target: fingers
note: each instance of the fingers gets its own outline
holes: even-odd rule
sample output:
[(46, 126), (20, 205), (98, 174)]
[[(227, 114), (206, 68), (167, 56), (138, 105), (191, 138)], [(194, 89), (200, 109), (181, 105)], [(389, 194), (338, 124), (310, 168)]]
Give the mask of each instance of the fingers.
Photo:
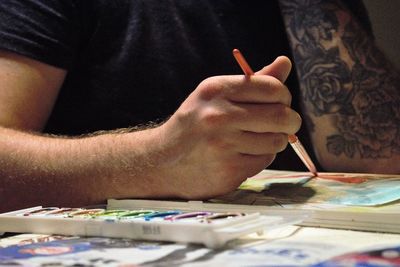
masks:
[(245, 131), (260, 133), (270, 132), (273, 133), (279, 133), (294, 134), (299, 130), (302, 121), (300, 115), (289, 107), (285, 105), (279, 104), (260, 105), (248, 104), (239, 104), (235, 106), (235, 111), (231, 113), (232, 125), (236, 128)]
[(202, 125), (202, 128), (210, 130), (221, 129), (225, 131), (238, 130), (259, 133), (267, 133), (265, 132), (292, 134), (296, 133), (300, 128), (302, 121), (300, 115), (289, 107), (281, 104), (237, 104), (233, 105), (229, 104), (224, 105), (222, 103), (221, 106), (215, 105), (217, 106), (210, 105), (206, 108), (204, 108), (197, 114), (198, 125)]
[(285, 56), (280, 56), (276, 58), (274, 62), (269, 65), (265, 67), (261, 70), (255, 73), (257, 75), (268, 75), (274, 77), (283, 83), (284, 82), (285, 82), (290, 73), (292, 66), (290, 59)]
[[(202, 100), (201, 109), (198, 111), (200, 122), (205, 124), (207, 129), (215, 129), (225, 127), (227, 131), (230, 129), (261, 133), (269, 132), (276, 133), (294, 134), (300, 128), (301, 120), (299, 114), (290, 108), (291, 95), (286, 87), (280, 81), (273, 77), (264, 75), (252, 76), (246, 79), (242, 76), (221, 76), (209, 78), (200, 85), (198, 92)], [(193, 103), (189, 106), (194, 107)]]
[(234, 76), (220, 76), (208, 78), (200, 84), (199, 89), (200, 97), (206, 100), (209, 100), (216, 97), (223, 97), (233, 102), (242, 103), (281, 103), (285, 105), (290, 105), (291, 99), (291, 95), (287, 87), (277, 79), (271, 76), (261, 75), (246, 77), (242, 75), (236, 75)]
[[(278, 133), (258, 133), (250, 132), (240, 131), (233, 135), (234, 140), (232, 140), (236, 146), (232, 149), (241, 154), (248, 155), (260, 156), (265, 155), (270, 155), (278, 153), (282, 151), (286, 148), (288, 143), (286, 134)], [(229, 140), (226, 141), (229, 142)]]

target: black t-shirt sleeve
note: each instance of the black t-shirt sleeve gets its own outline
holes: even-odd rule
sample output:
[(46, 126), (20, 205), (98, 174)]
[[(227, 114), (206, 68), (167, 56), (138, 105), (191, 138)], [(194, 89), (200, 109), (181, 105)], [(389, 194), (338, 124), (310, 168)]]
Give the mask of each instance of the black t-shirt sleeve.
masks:
[(73, 62), (75, 57), (79, 40), (79, 13), (74, 0), (0, 0), (0, 49), (11, 51), (60, 68), (68, 69)]

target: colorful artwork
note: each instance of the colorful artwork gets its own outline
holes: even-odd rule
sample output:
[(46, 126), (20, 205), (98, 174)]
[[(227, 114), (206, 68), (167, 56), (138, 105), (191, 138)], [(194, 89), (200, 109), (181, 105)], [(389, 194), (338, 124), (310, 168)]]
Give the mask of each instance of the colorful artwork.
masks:
[[(160, 267), (175, 266), (189, 267), (202, 266), (223, 266), (227, 265), (231, 267), (288, 266), (313, 266), (317, 267), (336, 266), (398, 266), (399, 261), (399, 248), (393, 245), (395, 238), (386, 238), (389, 245), (383, 250), (368, 250), (363, 242), (356, 242), (350, 247), (348, 242), (342, 242), (322, 240), (311, 236), (299, 238), (290, 235), (285, 238), (278, 234), (269, 233), (268, 237), (264, 236), (262, 241), (259, 237), (249, 237), (236, 241), (229, 247), (218, 250), (214, 250), (191, 244), (179, 244), (164, 242), (136, 241), (131, 239), (94, 237), (90, 238), (77, 238), (22, 245), (15, 245), (0, 249), (0, 266), (108, 266), (113, 267), (156, 266)], [(352, 263), (375, 263), (375, 265), (339, 265), (346, 260)], [(373, 240), (371, 236), (368, 243), (382, 243), (383, 239)], [(353, 240), (358, 241), (363, 240), (363, 238), (358, 239), (356, 234)], [(363, 253), (353, 251), (368, 251)], [(378, 265), (379, 262), (387, 265)]]
[(321, 173), (319, 177), (314, 177), (309, 173), (265, 172), (248, 179), (241, 185), (239, 189), (253, 192), (256, 192), (264, 198), (273, 200), (276, 205), (278, 203), (283, 204), (320, 203), (342, 205), (367, 206), (372, 206), (381, 205), (399, 200), (400, 198), (400, 176), (361, 174), (351, 174)]
[(392, 247), (386, 248), (373, 250), (364, 252), (360, 252), (350, 253), (332, 258), (332, 259), (313, 265), (313, 267), (344, 267), (348, 266), (359, 267), (381, 267), (396, 266), (400, 266), (400, 247)]
[[(160, 242), (151, 242), (135, 241), (130, 239), (94, 238), (79, 238), (32, 244), (20, 246), (16, 245), (0, 249), (0, 266), (111, 266), (115, 267), (154, 266), (223, 266), (229, 262), (229, 266), (306, 266), (316, 263), (345, 251), (344, 246), (325, 245), (321, 243), (307, 242), (302, 243), (295, 241), (283, 241), (279, 239), (275, 243), (263, 242), (251, 246), (243, 240), (242, 246), (236, 246), (220, 250), (214, 250), (195, 245), (189, 245)], [(269, 258), (268, 264), (264, 261)], [(327, 249), (330, 253), (324, 253)]]
[[(170, 252), (170, 250), (167, 243), (137, 241), (130, 239), (103, 238), (99, 237), (88, 238), (84, 238), (74, 237), (76, 238), (63, 239), (47, 242), (29, 244), (25, 245), (19, 244), (0, 249), (0, 266), (96, 266), (138, 266), (133, 262), (138, 262), (156, 258)], [(166, 246), (161, 252), (161, 245)]]

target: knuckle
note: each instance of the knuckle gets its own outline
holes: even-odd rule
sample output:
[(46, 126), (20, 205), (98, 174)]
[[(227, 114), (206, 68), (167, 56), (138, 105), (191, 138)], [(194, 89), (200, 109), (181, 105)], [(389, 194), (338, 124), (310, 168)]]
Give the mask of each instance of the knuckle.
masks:
[(282, 125), (284, 126), (290, 124), (290, 113), (291, 111), (289, 107), (282, 105), (278, 104), (275, 108), (275, 111), (273, 115), (274, 121), (277, 125)]
[(206, 107), (201, 114), (199, 119), (202, 125), (204, 125), (207, 129), (212, 128), (214, 128), (220, 126), (224, 124), (228, 121), (230, 116), (226, 112), (215, 107)]
[(271, 94), (278, 95), (280, 92), (282, 85), (282, 84), (279, 80), (272, 76), (265, 76), (266, 88), (268, 88), (269, 94)]
[(278, 102), (288, 106), (290, 106), (292, 101), (292, 96), (287, 86), (280, 81), (276, 78), (272, 76), (267, 76), (266, 81), (267, 85), (266, 86), (268, 89), (268, 94), (272, 96), (278, 100)]
[(297, 132), (300, 128), (302, 121), (300, 115), (289, 107), (284, 105), (278, 105), (275, 110), (274, 115), (274, 123), (279, 126), (287, 133), (291, 134)]
[(215, 77), (211, 77), (207, 78), (200, 83), (198, 87), (200, 97), (205, 100), (209, 100), (219, 95), (223, 92), (224, 87), (225, 87), (223, 82), (217, 77), (213, 76)]
[(277, 94), (277, 98), (279, 101), (281, 103), (285, 105), (290, 106), (292, 100), (292, 96), (290, 91), (286, 85), (280, 81), (279, 80), (275, 80), (276, 85), (275, 86), (275, 93)]

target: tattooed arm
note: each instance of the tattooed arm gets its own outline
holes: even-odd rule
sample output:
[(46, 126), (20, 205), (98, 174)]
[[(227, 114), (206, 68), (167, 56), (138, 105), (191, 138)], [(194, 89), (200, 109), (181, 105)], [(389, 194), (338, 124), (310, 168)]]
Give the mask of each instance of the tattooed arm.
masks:
[(301, 100), (307, 124), (318, 160), (325, 169), (331, 171), (343, 171), (389, 173), (400, 173), (400, 100), (400, 76), (375, 45), (372, 38), (341, 1), (307, 0), (279, 0), (299, 79), (301, 94)]

